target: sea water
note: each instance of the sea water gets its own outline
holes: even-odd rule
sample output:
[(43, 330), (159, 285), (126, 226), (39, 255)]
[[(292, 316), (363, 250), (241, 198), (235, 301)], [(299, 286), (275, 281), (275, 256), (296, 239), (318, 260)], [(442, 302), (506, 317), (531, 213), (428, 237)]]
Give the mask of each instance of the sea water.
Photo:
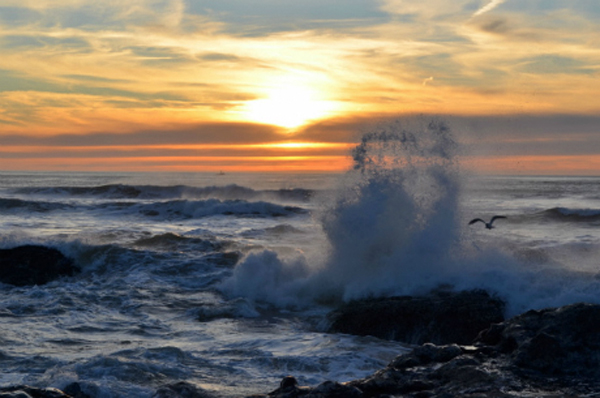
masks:
[[(292, 374), (304, 385), (315, 385), (326, 380), (347, 381), (368, 375), (411, 347), (374, 338), (325, 333), (327, 312), (342, 302), (358, 298), (425, 293), (441, 284), (459, 289), (483, 288), (507, 301), (507, 317), (530, 309), (563, 305), (580, 301), (600, 303), (599, 251), (600, 247), (600, 177), (479, 176), (461, 170), (460, 149), (443, 123), (433, 122), (415, 129), (393, 126), (367, 134), (352, 153), (355, 168), (341, 174), (147, 173), (82, 173), (0, 172), (0, 249), (31, 243), (51, 246), (72, 257), (82, 270), (79, 275), (32, 287), (0, 286), (0, 386), (27, 384), (35, 386), (63, 388), (75, 381), (91, 397), (151, 397), (160, 386), (184, 380), (226, 398), (274, 390), (283, 376)], [(467, 224), (473, 218), (489, 219), (502, 214), (490, 231), (481, 223)]]

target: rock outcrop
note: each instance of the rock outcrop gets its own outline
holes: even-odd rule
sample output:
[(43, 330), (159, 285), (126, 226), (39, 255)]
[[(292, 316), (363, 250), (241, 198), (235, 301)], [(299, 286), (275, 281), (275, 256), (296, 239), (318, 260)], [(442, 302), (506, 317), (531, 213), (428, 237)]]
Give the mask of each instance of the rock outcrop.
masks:
[(565, 376), (570, 375), (592, 377), (600, 376), (600, 305), (579, 303), (555, 309), (547, 309), (539, 311), (532, 310), (513, 318), (509, 321), (495, 325), (482, 332), (476, 341), (478, 345), (485, 347), (491, 347), (496, 351), (508, 356), (514, 367), (536, 371), (553, 376)]
[(575, 304), (555, 309), (529, 312), (492, 326), (480, 333), (473, 345), (462, 346), (454, 344), (444, 345), (424, 344), (405, 354), (397, 357), (385, 368), (366, 378), (345, 383), (326, 382), (316, 387), (301, 387), (292, 376), (284, 378), (279, 388), (266, 395), (255, 395), (251, 398), (339, 398), (343, 397), (362, 398), (383, 398), (400, 397), (423, 398), (512, 398), (533, 396), (542, 398), (600, 396), (600, 305)]
[(334, 333), (344, 333), (364, 336), (369, 335), (384, 339), (400, 341), (411, 344), (422, 344), (428, 342), (439, 344), (471, 344), (479, 332), (493, 324), (503, 321), (504, 302), (483, 290), (477, 290), (457, 292), (438, 290), (426, 296), (418, 297), (406, 296), (363, 300), (350, 302), (331, 312), (328, 317), (331, 323), (328, 331)]
[(74, 276), (79, 270), (72, 260), (64, 255), (56, 249), (48, 247), (36, 245), (25, 245), (9, 249), (0, 249), (0, 282), (17, 286), (42, 285), (63, 276)]

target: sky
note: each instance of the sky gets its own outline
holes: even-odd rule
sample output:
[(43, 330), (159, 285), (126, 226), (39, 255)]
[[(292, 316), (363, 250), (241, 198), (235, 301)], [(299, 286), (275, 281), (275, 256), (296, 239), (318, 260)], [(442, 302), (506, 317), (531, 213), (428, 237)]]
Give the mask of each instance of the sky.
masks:
[(145, 171), (265, 171), (340, 172), (350, 166), (349, 152), (363, 134), (390, 121), (440, 119), (446, 121), (461, 144), (464, 167), (483, 173), (600, 175), (600, 4), (599, 0), (213, 0), (0, 0), (0, 170)]

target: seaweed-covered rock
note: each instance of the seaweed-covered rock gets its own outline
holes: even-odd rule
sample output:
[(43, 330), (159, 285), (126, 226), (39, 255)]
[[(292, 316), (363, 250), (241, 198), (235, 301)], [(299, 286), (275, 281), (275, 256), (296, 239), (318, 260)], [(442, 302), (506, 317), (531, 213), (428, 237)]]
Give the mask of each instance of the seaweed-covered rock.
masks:
[(503, 322), (504, 302), (483, 290), (477, 290), (456, 292), (437, 290), (425, 296), (417, 297), (407, 296), (361, 300), (350, 302), (331, 312), (328, 317), (331, 323), (328, 331), (334, 333), (343, 333), (359, 335), (369, 335), (380, 338), (400, 341), (412, 344), (422, 344), (428, 342), (439, 344), (471, 344), (479, 333), (494, 323)]
[(72, 260), (64, 255), (56, 249), (48, 247), (36, 245), (25, 245), (9, 249), (0, 249), (0, 282), (17, 286), (42, 285), (63, 276), (74, 276), (79, 270)]

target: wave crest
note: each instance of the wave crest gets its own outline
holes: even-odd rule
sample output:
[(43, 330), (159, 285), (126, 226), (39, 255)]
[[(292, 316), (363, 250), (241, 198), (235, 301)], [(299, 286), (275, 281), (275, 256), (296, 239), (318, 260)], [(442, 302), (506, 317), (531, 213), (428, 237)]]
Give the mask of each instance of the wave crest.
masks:
[(554, 219), (562, 220), (575, 221), (593, 221), (600, 220), (600, 209), (577, 209), (561, 207), (558, 207), (546, 210), (542, 214), (547, 217)]
[[(232, 294), (268, 301), (281, 305), (283, 300), (289, 303), (294, 296), (297, 304), (307, 300), (326, 302), (389, 294), (413, 293), (422, 289), (430, 289), (443, 282), (442, 270), (449, 266), (452, 257), (451, 252), (458, 238), (457, 212), (459, 189), (458, 167), (455, 159), (456, 145), (449, 128), (442, 122), (432, 121), (410, 131), (396, 124), (365, 135), (353, 152), (354, 167), (345, 177), (345, 183), (328, 206), (323, 209), (320, 219), (329, 247), (328, 253), (321, 264), (302, 265), (297, 261), (280, 260), (274, 252), (248, 255), (236, 268), (231, 280), (225, 283), (224, 288)], [(249, 274), (268, 282), (270, 294), (265, 295), (253, 290), (265, 287), (259, 281), (253, 286), (246, 283)]]
[(291, 189), (267, 190), (256, 190), (234, 184), (222, 186), (195, 187), (183, 185), (165, 186), (110, 184), (101, 186), (85, 187), (45, 187), (21, 188), (15, 192), (19, 194), (43, 196), (64, 197), (85, 197), (105, 199), (209, 199), (232, 200), (269, 200), (303, 202), (310, 200), (314, 193), (312, 190), (299, 188)]

